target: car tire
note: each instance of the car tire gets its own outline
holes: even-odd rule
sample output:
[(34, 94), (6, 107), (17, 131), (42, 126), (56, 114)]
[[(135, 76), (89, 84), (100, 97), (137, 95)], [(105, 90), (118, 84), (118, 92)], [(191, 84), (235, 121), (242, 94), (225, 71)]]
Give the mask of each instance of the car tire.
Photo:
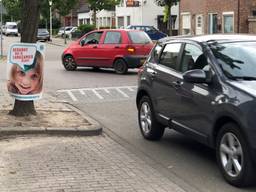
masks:
[(75, 61), (73, 57), (74, 56), (68, 55), (67, 55), (63, 57), (63, 62), (64, 68), (68, 71), (72, 71), (76, 70), (77, 66)]
[(165, 127), (160, 123), (156, 120), (155, 114), (152, 103), (149, 97), (147, 96), (143, 96), (140, 101), (139, 103), (138, 112), (138, 118), (140, 130), (144, 138), (148, 140), (160, 140), (162, 137), (164, 133)]
[(118, 74), (123, 74), (127, 73), (128, 69), (128, 67), (126, 63), (123, 59), (117, 59), (116, 61), (115, 59), (114, 66), (113, 64), (115, 72)]
[(253, 183), (254, 179), (254, 165), (251, 156), (249, 152), (250, 150), (245, 139), (238, 126), (234, 123), (226, 123), (221, 129), (218, 134), (216, 142), (216, 152), (217, 162), (223, 176), (227, 182), (234, 186), (241, 187), (249, 186)]

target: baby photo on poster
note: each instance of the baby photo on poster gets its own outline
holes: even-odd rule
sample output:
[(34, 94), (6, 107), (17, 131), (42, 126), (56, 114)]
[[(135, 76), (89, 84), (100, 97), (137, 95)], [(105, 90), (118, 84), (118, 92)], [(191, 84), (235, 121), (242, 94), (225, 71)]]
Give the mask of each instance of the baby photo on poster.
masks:
[(8, 54), (7, 67), (8, 72), (7, 73), (8, 80), (7, 83), (7, 87), (9, 94), (18, 100), (35, 100), (40, 99), (42, 95), (43, 83), (43, 78), (44, 56), (44, 51), (45, 49), (44, 44), (16, 43), (10, 46)]

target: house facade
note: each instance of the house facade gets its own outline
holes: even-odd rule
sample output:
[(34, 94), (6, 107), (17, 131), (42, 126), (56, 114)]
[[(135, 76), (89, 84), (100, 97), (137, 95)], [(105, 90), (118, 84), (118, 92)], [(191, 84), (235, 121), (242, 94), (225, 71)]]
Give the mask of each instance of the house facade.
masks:
[(192, 0), (181, 0), (180, 3), (180, 17), (179, 34), (183, 35), (190, 34), (196, 34), (198, 35), (203, 34), (226, 33), (255, 33), (256, 31), (255, 19), (256, 13), (256, 0)]
[[(124, 28), (130, 25), (151, 25), (163, 31), (166, 31), (166, 23), (163, 22), (163, 14), (164, 8), (156, 5), (154, 0), (122, 0), (120, 4), (116, 6), (114, 11), (108, 11), (104, 10), (97, 12), (97, 22), (96, 24), (98, 28), (102, 27), (119, 28)], [(92, 11), (90, 11), (88, 3), (83, 2), (85, 3), (79, 7), (81, 8), (77, 12), (78, 21), (77, 25), (86, 24), (92, 24)], [(171, 11), (172, 13), (173, 29), (177, 31), (179, 26), (178, 21), (179, 21), (178, 6), (173, 6)]]

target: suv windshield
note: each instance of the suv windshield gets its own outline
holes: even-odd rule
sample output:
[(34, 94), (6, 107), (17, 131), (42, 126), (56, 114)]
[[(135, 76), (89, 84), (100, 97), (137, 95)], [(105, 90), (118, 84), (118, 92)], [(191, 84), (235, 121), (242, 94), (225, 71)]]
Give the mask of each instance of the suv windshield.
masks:
[(233, 79), (255, 80), (256, 78), (256, 42), (245, 42), (219, 43), (215, 42), (209, 45), (212, 51), (219, 63), (224, 73), (228, 78)]
[(132, 43), (137, 44), (145, 44), (152, 43), (151, 39), (144, 33), (146, 32), (140, 31), (129, 31), (128, 33), (129, 37), (132, 42)]

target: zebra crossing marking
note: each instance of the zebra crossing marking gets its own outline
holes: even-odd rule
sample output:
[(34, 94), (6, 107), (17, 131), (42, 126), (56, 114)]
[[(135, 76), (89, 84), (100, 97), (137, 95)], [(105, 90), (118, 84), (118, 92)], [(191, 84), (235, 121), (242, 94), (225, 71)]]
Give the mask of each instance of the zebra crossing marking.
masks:
[(130, 96), (126, 93), (123, 91), (126, 90), (126, 89), (132, 92), (134, 92), (137, 88), (137, 86), (120, 86), (116, 87), (104, 87), (98, 88), (100, 87), (94, 88), (86, 88), (72, 89), (68, 89), (58, 90), (57, 93), (67, 93), (69, 97), (70, 97), (72, 101), (77, 102), (78, 100), (75, 95), (74, 93), (78, 92), (79, 93), (84, 96), (87, 94), (85, 92), (89, 91), (93, 93), (98, 99), (103, 100), (104, 98), (105, 97), (98, 92), (103, 91), (108, 94), (111, 94), (111, 91), (114, 90), (116, 91), (125, 98), (129, 98)]

